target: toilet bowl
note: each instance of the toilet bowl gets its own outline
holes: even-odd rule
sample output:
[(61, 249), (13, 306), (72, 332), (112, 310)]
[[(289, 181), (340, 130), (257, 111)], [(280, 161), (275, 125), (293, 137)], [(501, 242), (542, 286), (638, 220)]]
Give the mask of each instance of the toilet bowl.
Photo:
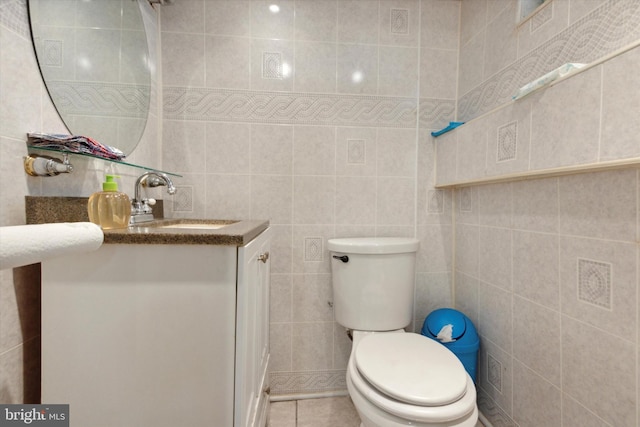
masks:
[(475, 387), (471, 378), (455, 355), (439, 343), (417, 334), (401, 331), (373, 333), (369, 332), (353, 331), (354, 342), (347, 370), (347, 389), (364, 427), (387, 427), (404, 426), (427, 427), (475, 427), (478, 417)]
[(402, 238), (350, 238), (328, 240), (328, 247), (332, 257), (331, 261), (335, 316), (338, 323), (352, 331), (353, 344), (346, 375), (348, 391), (364, 427), (387, 427), (406, 426), (429, 427), (474, 427), (478, 418), (475, 386), (459, 359), (446, 347), (419, 334), (403, 332), (412, 319), (415, 267), (415, 255), (419, 243), (416, 239)]

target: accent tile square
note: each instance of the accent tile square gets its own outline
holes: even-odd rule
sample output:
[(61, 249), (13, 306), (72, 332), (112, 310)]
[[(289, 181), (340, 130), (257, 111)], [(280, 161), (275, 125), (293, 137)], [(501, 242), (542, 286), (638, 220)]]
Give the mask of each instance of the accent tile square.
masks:
[(390, 30), (392, 34), (409, 34), (409, 10), (405, 9), (390, 9)]
[(608, 263), (578, 258), (577, 262), (578, 274), (578, 299), (584, 302), (608, 309), (612, 309), (612, 265)]
[(497, 161), (500, 162), (512, 160), (516, 158), (517, 150), (517, 134), (518, 132), (517, 121), (513, 121), (498, 128), (497, 133)]
[(444, 211), (444, 190), (428, 190), (428, 212), (434, 214), (442, 214)]
[(502, 392), (502, 367), (501, 363), (490, 354), (489, 353), (487, 358), (488, 368), (488, 379), (489, 383), (495, 387), (498, 391)]
[(533, 33), (553, 18), (553, 2), (546, 7), (537, 12), (532, 18), (530, 22), (530, 32)]
[(283, 75), (282, 54), (277, 52), (263, 52), (263, 56), (262, 77), (265, 79), (282, 79)]
[(48, 66), (57, 67), (63, 67), (63, 40), (44, 40), (44, 65)]
[(465, 187), (460, 190), (460, 211), (463, 212), (472, 212), (472, 200), (471, 187)]
[(323, 239), (316, 237), (305, 237), (304, 253), (304, 257), (305, 261), (323, 261)]
[(193, 186), (176, 186), (176, 192), (173, 196), (173, 212), (193, 212)]
[(347, 139), (347, 164), (366, 164), (366, 148), (365, 141), (360, 139)]

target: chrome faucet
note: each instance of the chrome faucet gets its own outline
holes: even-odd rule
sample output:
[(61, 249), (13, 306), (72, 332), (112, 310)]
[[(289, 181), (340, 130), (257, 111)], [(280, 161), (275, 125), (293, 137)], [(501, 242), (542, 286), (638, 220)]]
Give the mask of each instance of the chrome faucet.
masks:
[(151, 206), (155, 204), (155, 199), (145, 199), (141, 197), (141, 186), (150, 187), (167, 186), (167, 190), (168, 194), (172, 195), (176, 193), (176, 189), (172, 181), (165, 173), (152, 171), (143, 174), (136, 180), (134, 192), (134, 197), (132, 201), (131, 216), (130, 223), (131, 225), (143, 222), (148, 222), (154, 219)]

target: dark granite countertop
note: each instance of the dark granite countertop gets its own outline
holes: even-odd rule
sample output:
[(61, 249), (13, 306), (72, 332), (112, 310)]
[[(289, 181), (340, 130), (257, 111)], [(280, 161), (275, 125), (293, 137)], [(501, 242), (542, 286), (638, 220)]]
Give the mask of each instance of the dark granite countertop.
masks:
[[(156, 220), (131, 226), (125, 229), (109, 230), (104, 230), (104, 244), (180, 244), (229, 245), (240, 246), (245, 245), (267, 228), (270, 223), (266, 220), (232, 220), (200, 219), (157, 219)], [(89, 221), (86, 207), (88, 198), (82, 197), (59, 197), (25, 196), (27, 224), (34, 224), (68, 222), (84, 222)], [(186, 223), (191, 224), (227, 224), (223, 227), (215, 229), (191, 228), (164, 228), (171, 225)], [(154, 208), (154, 214), (160, 210), (157, 204)]]
[[(268, 227), (269, 222), (264, 220), (244, 220), (240, 221), (187, 219), (162, 219), (136, 225), (124, 229), (104, 230), (104, 243), (109, 244), (182, 244), (228, 245), (243, 246), (249, 242)], [(228, 224), (223, 227), (215, 229), (189, 228), (171, 228), (171, 225), (186, 224)]]

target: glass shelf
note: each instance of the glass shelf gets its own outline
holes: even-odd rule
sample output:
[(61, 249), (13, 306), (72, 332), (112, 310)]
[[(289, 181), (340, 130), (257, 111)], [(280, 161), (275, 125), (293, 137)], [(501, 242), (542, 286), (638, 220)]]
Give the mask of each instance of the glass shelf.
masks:
[(38, 147), (31, 146), (27, 145), (28, 153), (41, 151), (57, 153), (62, 154), (67, 154), (70, 156), (77, 156), (100, 160), (116, 164), (135, 168), (144, 170), (164, 173), (171, 176), (178, 177), (182, 177), (182, 175), (170, 172), (165, 171), (155, 168), (134, 164), (112, 159), (109, 159), (89, 154), (83, 153), (78, 153), (69, 151), (50, 148)]

